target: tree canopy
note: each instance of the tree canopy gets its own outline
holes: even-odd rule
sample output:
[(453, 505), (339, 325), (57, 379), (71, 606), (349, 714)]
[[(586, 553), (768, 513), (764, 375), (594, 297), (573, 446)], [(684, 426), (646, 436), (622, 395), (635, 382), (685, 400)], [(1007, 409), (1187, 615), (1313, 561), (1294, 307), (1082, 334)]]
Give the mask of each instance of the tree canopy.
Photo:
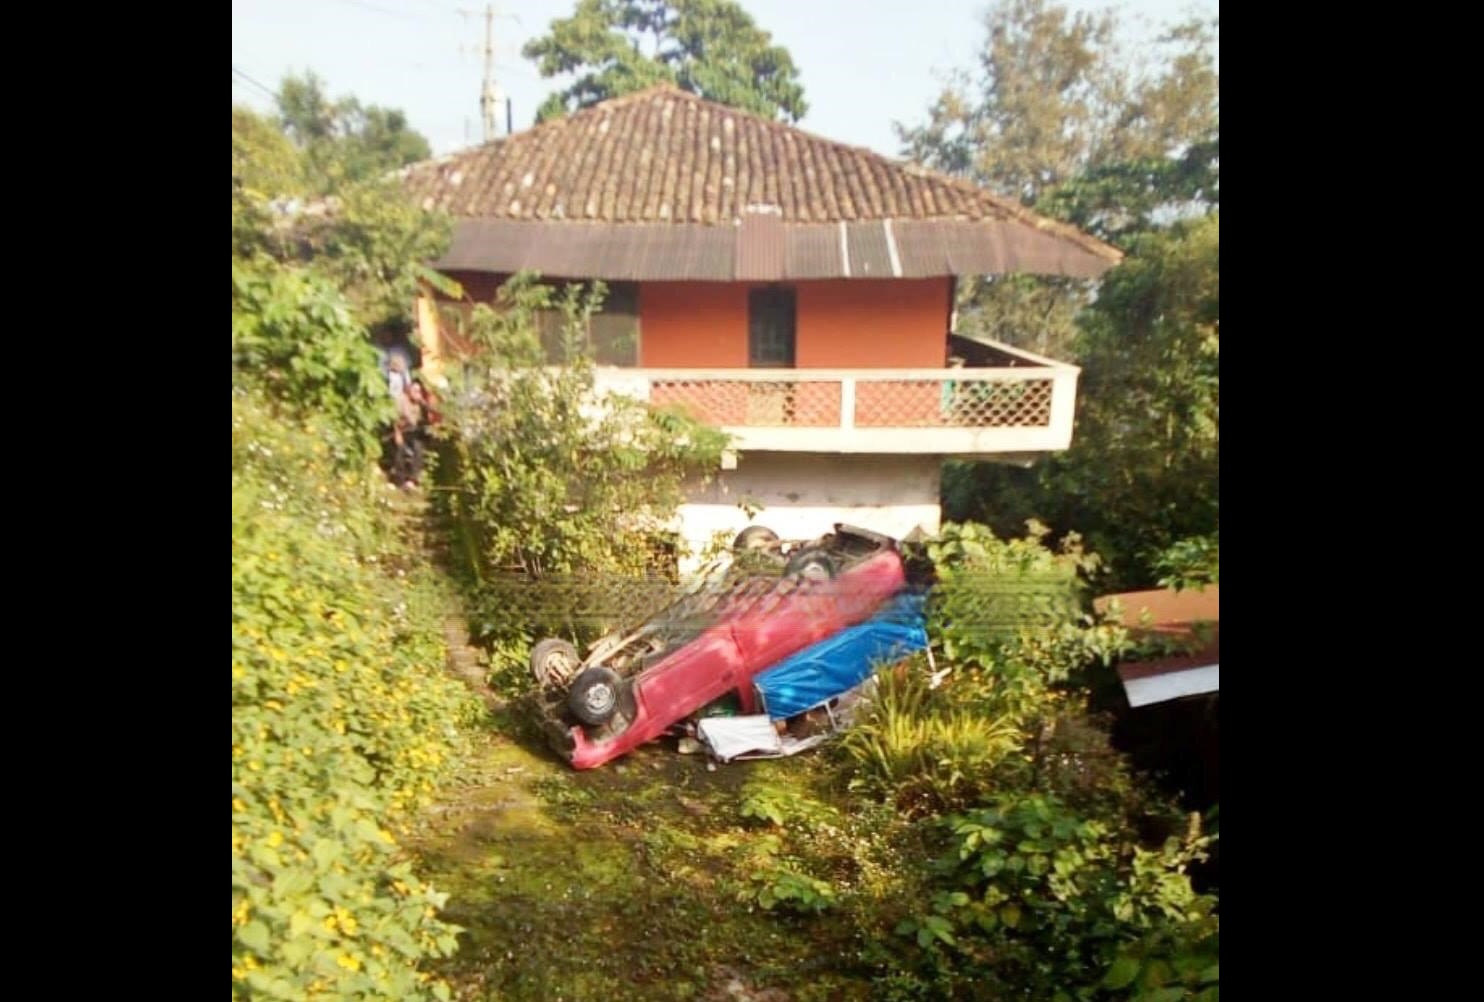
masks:
[(807, 110), (796, 66), (787, 50), (773, 43), (771, 35), (759, 27), (736, 0), (580, 0), (571, 16), (553, 21), (547, 35), (528, 41), (522, 53), (536, 62), (543, 77), (576, 74), (574, 84), (549, 96), (537, 112), (540, 121), (661, 83), (670, 83), (704, 98), (768, 117), (797, 122)]
[(407, 326), (419, 279), (435, 278), (421, 263), (438, 255), (448, 238), (447, 221), (413, 206), (387, 173), (430, 155), (427, 141), (409, 127), (402, 111), (362, 105), (354, 97), (328, 101), (324, 82), (312, 74), (285, 79), (277, 97), (278, 115), (269, 118), (242, 107), (233, 107), (233, 256), (247, 263), (301, 264), (313, 260), (315, 270), (347, 296), (356, 321), (373, 329)]
[(987, 520), (1000, 532), (1014, 533), (1031, 517), (1084, 534), (1113, 567), (1112, 585), (1144, 586), (1175, 572), (1189, 580), (1188, 556), (1215, 553), (1219, 491), (1219, 89), (1215, 66), (1215, 25), (1194, 20), (1165, 31), (1158, 56), (1145, 66), (1133, 66), (1119, 49), (1117, 14), (1073, 14), (1044, 0), (1006, 0), (986, 15), (987, 37), (977, 76), (961, 75), (931, 109), (927, 123), (900, 131), (909, 154), (932, 166), (971, 178), (1123, 247), (1129, 257), (1100, 283), (1009, 274), (961, 282), (961, 331), (1076, 361), (1083, 369), (1072, 449), (1028, 470), (954, 464), (945, 477), (945, 516)]
[[(1116, 13), (1074, 13), (1047, 0), (1004, 0), (985, 13), (985, 43), (975, 73), (959, 72), (929, 110), (927, 122), (898, 129), (905, 155), (928, 166), (970, 179), (1119, 244), (1196, 202), (1201, 210), (1214, 206), (1219, 90), (1215, 64), (1215, 25), (1196, 19), (1167, 29), (1144, 66), (1130, 62), (1118, 44), (1121, 23)], [(1090, 298), (1091, 283), (1020, 276), (1000, 276), (961, 283), (962, 332), (1020, 345), (1047, 354), (1070, 358), (1076, 333), (1074, 317)]]
[(363, 105), (351, 95), (331, 101), (323, 81), (310, 72), (301, 77), (289, 76), (282, 83), (276, 99), (278, 124), (286, 137), (303, 153), (320, 190), (330, 190), (337, 183), (369, 180), (432, 156), (427, 139), (411, 128), (402, 110)]

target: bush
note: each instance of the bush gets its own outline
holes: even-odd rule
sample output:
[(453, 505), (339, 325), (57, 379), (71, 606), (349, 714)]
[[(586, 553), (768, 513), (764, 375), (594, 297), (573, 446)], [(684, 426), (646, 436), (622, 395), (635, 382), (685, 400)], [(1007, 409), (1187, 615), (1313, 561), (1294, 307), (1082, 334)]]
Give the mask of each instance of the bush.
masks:
[(1178, 541), (1157, 555), (1153, 562), (1154, 568), (1159, 575), (1159, 587), (1178, 590), (1193, 589), (1200, 590), (1209, 585), (1219, 583), (1219, 532), (1207, 536), (1189, 537)]
[(1204, 858), (1209, 841), (1194, 822), (1184, 838), (1171, 838), (1158, 851), (1145, 849), (1099, 822), (1085, 819), (1054, 798), (1024, 795), (1001, 798), (990, 805), (944, 821), (952, 837), (951, 851), (938, 863), (938, 876), (926, 907), (896, 926), (904, 966), (933, 997), (1057, 999), (1124, 997), (1152, 1000), (1217, 997), (1215, 899), (1196, 894), (1185, 871), (1192, 862)]
[(374, 456), (379, 448), (379, 429), (392, 418), (393, 405), (366, 330), (353, 319), (349, 304), (331, 282), (307, 270), (286, 268), (263, 259), (250, 263), (233, 260), (233, 343), (234, 383), (257, 387), (293, 415), (327, 418), (329, 434), (358, 460)]
[[(621, 618), (622, 607), (593, 613), (592, 602), (609, 603), (636, 582), (667, 592), (666, 571), (673, 572), (673, 519), (685, 478), (717, 470), (725, 436), (688, 419), (623, 396), (597, 393), (584, 333), (604, 290), (569, 287), (559, 298), (525, 274), (503, 285), (495, 310), (483, 305), (474, 308), (468, 336), (481, 349), (453, 373), (446, 397), (439, 502), (455, 531), (459, 563), (474, 585), (475, 617), (491, 633), (586, 633), (589, 640)], [(539, 311), (554, 311), (563, 318), (566, 365), (548, 368), (535, 321)]]
[(1018, 729), (1008, 721), (979, 714), (955, 702), (949, 689), (931, 690), (921, 671), (905, 667), (879, 672), (876, 691), (866, 715), (841, 740), (841, 750), (854, 769), (850, 788), (890, 801), (908, 816), (940, 811), (968, 804), (988, 789), (994, 770), (1005, 758), (1017, 750), (1022, 740)]
[(461, 730), (482, 712), (474, 698), (445, 672), (442, 615), (446, 597), (430, 569), (397, 540), (378, 475), (360, 459), (352, 435), (325, 418), (302, 423), (285, 419), (253, 392), (233, 390), (233, 997), (295, 999), (448, 998), (448, 989), (418, 971), (422, 959), (450, 954), (458, 930), (435, 917), (445, 898), (416, 877), (396, 842), (403, 821), (449, 772), (464, 748)]
[(1032, 521), (1025, 539), (999, 540), (986, 526), (948, 523), (928, 548), (940, 578), (930, 610), (932, 628), (945, 660), (954, 667), (954, 685), (959, 698), (977, 709), (1034, 728), (1055, 712), (1062, 695), (1083, 669), (1095, 663), (1109, 664), (1129, 644), (1126, 630), (1084, 612), (1088, 584), (1101, 567), (1097, 555), (1083, 552), (1076, 536), (1068, 536), (1058, 553), (1045, 545), (1046, 528)]

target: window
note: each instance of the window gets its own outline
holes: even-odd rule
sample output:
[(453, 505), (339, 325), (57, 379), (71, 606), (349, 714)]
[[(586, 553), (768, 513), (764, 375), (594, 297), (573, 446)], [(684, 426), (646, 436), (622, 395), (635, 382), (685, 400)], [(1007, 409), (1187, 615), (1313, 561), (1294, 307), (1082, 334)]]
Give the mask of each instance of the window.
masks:
[[(588, 329), (588, 344), (598, 365), (633, 367), (638, 365), (639, 328), (640, 329), (637, 283), (607, 283), (607, 292), (600, 311), (591, 317)], [(439, 301), (440, 329), (450, 352), (457, 355), (466, 355), (474, 349), (467, 333), (473, 308), (473, 303)], [(537, 333), (549, 364), (560, 364), (564, 361), (563, 316), (559, 310), (542, 310), (535, 314)], [(562, 284), (553, 282), (555, 296), (562, 294)]]
[(795, 364), (796, 332), (796, 309), (795, 290), (787, 287), (771, 287), (751, 290), (749, 294), (749, 366), (757, 368), (792, 368)]
[[(607, 292), (599, 312), (593, 315), (589, 323), (588, 340), (595, 362), (600, 365), (635, 367), (638, 363), (639, 322), (638, 287), (636, 283), (616, 283), (607, 283)], [(544, 311), (537, 317), (541, 338), (549, 361), (559, 364), (563, 360), (562, 327), (563, 320), (560, 311)]]

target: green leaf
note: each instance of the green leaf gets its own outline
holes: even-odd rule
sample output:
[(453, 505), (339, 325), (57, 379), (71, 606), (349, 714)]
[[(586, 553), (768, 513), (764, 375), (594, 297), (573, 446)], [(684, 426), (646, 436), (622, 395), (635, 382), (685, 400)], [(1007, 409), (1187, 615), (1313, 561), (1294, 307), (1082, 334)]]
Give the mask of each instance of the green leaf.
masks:
[(1105, 988), (1116, 989), (1123, 988), (1132, 983), (1139, 973), (1140, 963), (1138, 959), (1130, 956), (1122, 956), (1116, 959), (1103, 979), (1102, 984)]
[(241, 943), (260, 954), (266, 954), (269, 946), (269, 932), (267, 928), (262, 922), (254, 920), (243, 926), (238, 933), (238, 938)]
[(1142, 992), (1134, 996), (1134, 1002), (1182, 1002), (1186, 995), (1186, 989), (1177, 986), (1156, 989), (1151, 991)]
[(1012, 903), (1006, 905), (1000, 909), (1000, 917), (1006, 926), (1013, 928), (1018, 926), (1021, 916), (1021, 911), (1018, 905)]
[(327, 868), (340, 857), (342, 851), (339, 843), (329, 839), (320, 839), (315, 844), (312, 851), (313, 859), (319, 868)]
[(1219, 981), (1219, 964), (1211, 966), (1203, 971), (1200, 976), (1201, 983), (1215, 982)]

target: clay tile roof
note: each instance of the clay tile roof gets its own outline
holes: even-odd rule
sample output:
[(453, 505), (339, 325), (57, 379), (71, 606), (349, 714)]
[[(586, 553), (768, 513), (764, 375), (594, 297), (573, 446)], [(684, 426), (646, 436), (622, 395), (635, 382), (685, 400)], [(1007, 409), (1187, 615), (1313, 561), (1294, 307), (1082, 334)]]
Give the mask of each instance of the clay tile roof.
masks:
[[(570, 235), (587, 227), (731, 226), (762, 206), (790, 229), (869, 223), (906, 227), (896, 235), (909, 249), (922, 243), (933, 262), (914, 269), (949, 275), (984, 263), (938, 224), (993, 223), (999, 245), (1023, 232), (1028, 263), (1059, 273), (1099, 273), (1119, 261), (1120, 252), (1073, 227), (1039, 216), (1018, 203), (960, 180), (890, 160), (869, 150), (837, 143), (744, 111), (710, 102), (668, 84), (601, 103), (470, 150), (411, 166), (402, 173), (406, 188), (425, 208), (445, 210), (459, 220), (483, 223), (488, 239), (510, 243), (511, 223), (540, 223), (548, 233), (560, 222)], [(1084, 260), (1068, 268), (1067, 255)]]

